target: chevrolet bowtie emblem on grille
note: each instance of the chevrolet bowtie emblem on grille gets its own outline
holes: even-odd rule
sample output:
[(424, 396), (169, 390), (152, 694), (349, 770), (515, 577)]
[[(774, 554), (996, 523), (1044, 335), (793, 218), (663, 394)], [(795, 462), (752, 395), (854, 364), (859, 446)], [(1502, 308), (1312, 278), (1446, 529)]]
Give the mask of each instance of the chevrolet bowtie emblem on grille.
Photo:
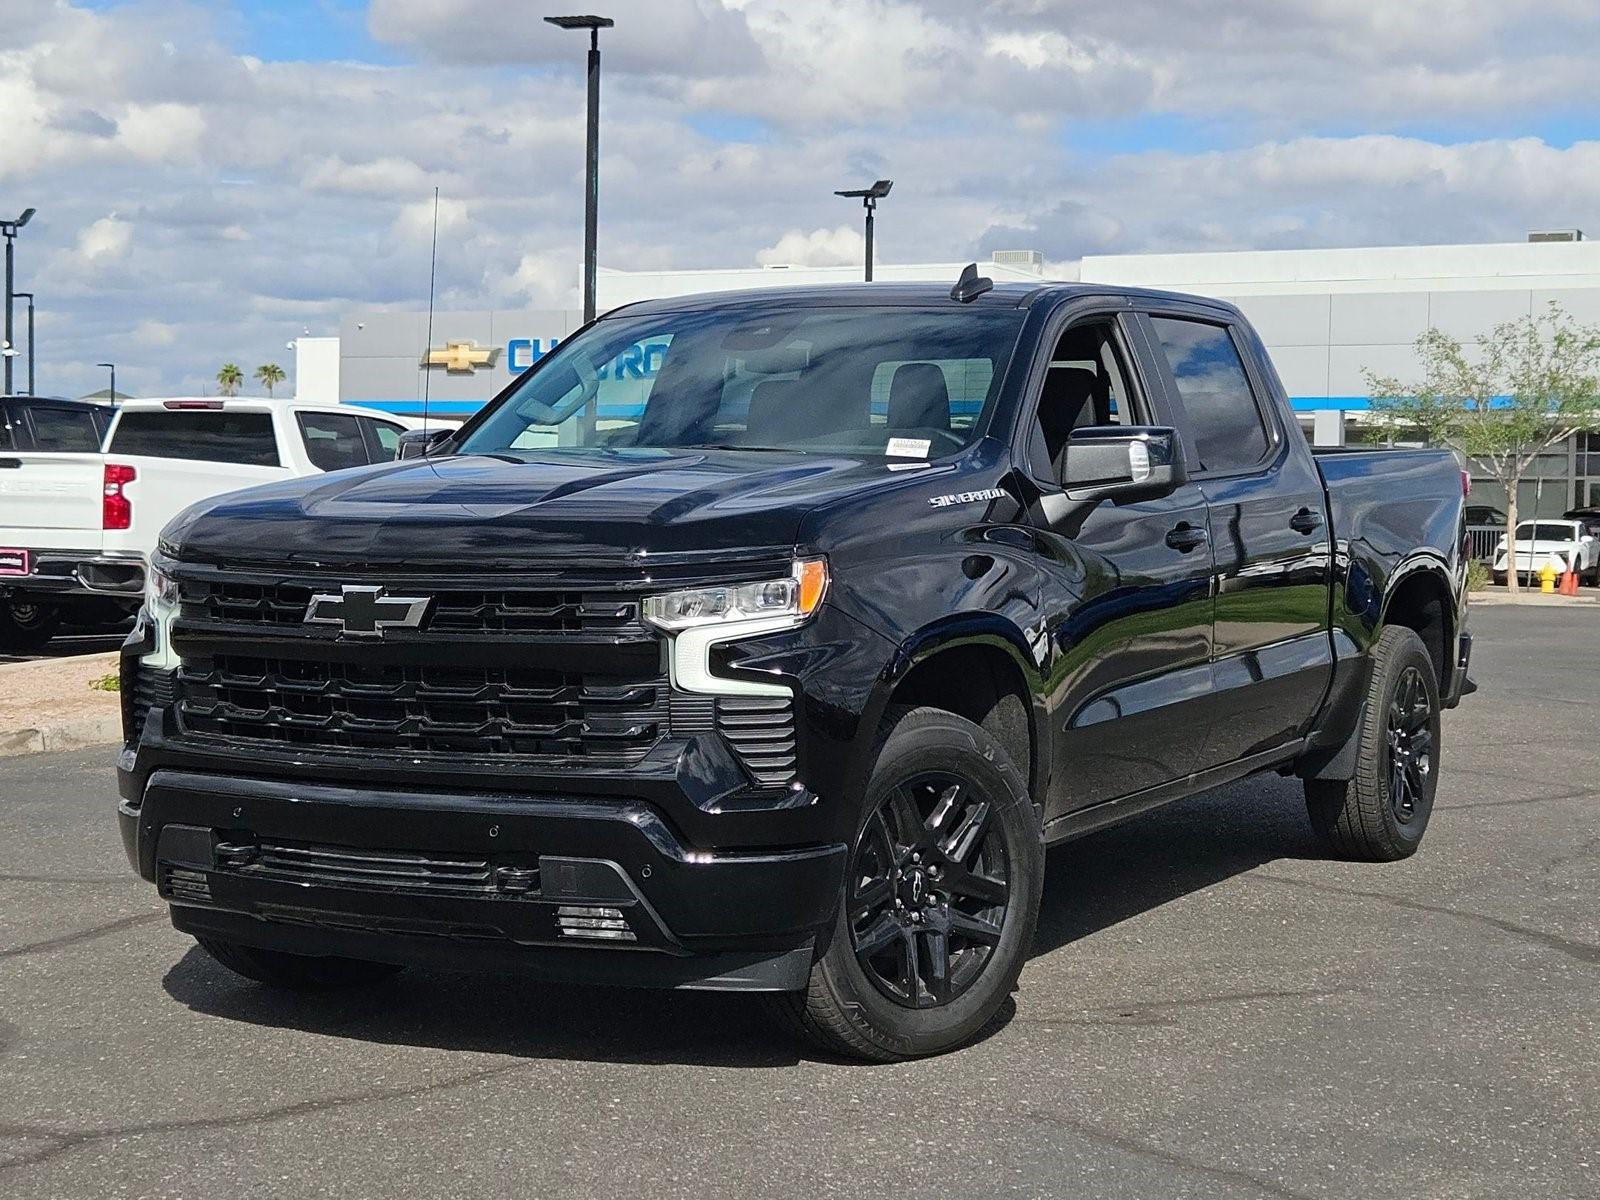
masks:
[(339, 594), (316, 594), (312, 596), (305, 617), (306, 623), (339, 625), (342, 635), (357, 638), (382, 638), (386, 629), (420, 627), (432, 598), (388, 596), (380, 586), (343, 585)]
[(444, 366), (448, 373), (474, 373), (479, 366), (492, 366), (499, 351), (498, 347), (483, 347), (471, 340), (448, 340), (443, 348), (429, 348), (423, 358), (424, 367)]

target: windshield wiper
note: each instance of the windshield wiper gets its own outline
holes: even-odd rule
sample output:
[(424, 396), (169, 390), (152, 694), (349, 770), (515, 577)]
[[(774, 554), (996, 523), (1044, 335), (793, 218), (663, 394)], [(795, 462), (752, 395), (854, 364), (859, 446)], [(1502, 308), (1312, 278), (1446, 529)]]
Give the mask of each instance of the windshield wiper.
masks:
[(730, 443), (710, 443), (683, 446), (679, 449), (706, 449), (748, 451), (775, 453), (797, 453), (801, 452), (789, 448), (768, 446)]

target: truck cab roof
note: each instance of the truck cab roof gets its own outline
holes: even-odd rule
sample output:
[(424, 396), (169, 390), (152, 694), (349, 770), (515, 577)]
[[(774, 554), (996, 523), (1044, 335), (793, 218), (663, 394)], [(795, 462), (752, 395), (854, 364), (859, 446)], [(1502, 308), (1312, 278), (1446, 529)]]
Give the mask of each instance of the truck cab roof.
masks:
[(1113, 296), (1134, 300), (1206, 305), (1232, 314), (1233, 306), (1217, 299), (1182, 293), (1109, 285), (1048, 281), (1039, 283), (1003, 282), (965, 302), (951, 298), (951, 285), (940, 283), (864, 283), (761, 288), (735, 292), (700, 293), (638, 302), (612, 309), (606, 316), (626, 313), (631, 316), (737, 307), (897, 307), (930, 308), (950, 307), (954, 312), (971, 305), (987, 308), (1026, 308), (1045, 302), (1060, 303), (1080, 298)]

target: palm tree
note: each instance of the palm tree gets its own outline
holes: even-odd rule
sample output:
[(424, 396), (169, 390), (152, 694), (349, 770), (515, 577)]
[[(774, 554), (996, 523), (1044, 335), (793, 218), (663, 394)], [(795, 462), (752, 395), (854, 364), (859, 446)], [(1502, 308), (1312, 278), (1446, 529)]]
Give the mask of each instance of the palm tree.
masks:
[(273, 398), (273, 390), (275, 385), (284, 381), (286, 374), (282, 368), (273, 362), (259, 366), (254, 373), (254, 377), (263, 384), (268, 394), (269, 398)]
[(219, 370), (216, 377), (220, 390), (224, 396), (232, 396), (236, 395), (244, 379), (243, 373), (237, 365), (231, 362), (227, 362)]

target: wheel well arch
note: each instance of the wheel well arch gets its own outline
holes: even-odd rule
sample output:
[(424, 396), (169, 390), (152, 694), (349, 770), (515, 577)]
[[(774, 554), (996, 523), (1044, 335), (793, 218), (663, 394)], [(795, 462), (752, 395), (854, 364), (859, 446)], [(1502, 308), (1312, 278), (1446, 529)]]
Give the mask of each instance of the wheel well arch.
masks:
[(1454, 635), (1454, 611), (1448, 579), (1440, 567), (1421, 565), (1407, 572), (1393, 584), (1384, 604), (1380, 626), (1395, 625), (1413, 629), (1421, 638), (1434, 664), (1440, 695), (1448, 693), (1455, 664), (1451, 651)]
[(938, 708), (963, 717), (979, 725), (997, 739), (1018, 766), (1026, 771), (1031, 795), (1039, 796), (1038, 783), (1047, 767), (1030, 680), (1009, 642), (995, 636), (946, 643), (919, 653), (904, 674), (895, 680), (887, 700), (888, 705)]

